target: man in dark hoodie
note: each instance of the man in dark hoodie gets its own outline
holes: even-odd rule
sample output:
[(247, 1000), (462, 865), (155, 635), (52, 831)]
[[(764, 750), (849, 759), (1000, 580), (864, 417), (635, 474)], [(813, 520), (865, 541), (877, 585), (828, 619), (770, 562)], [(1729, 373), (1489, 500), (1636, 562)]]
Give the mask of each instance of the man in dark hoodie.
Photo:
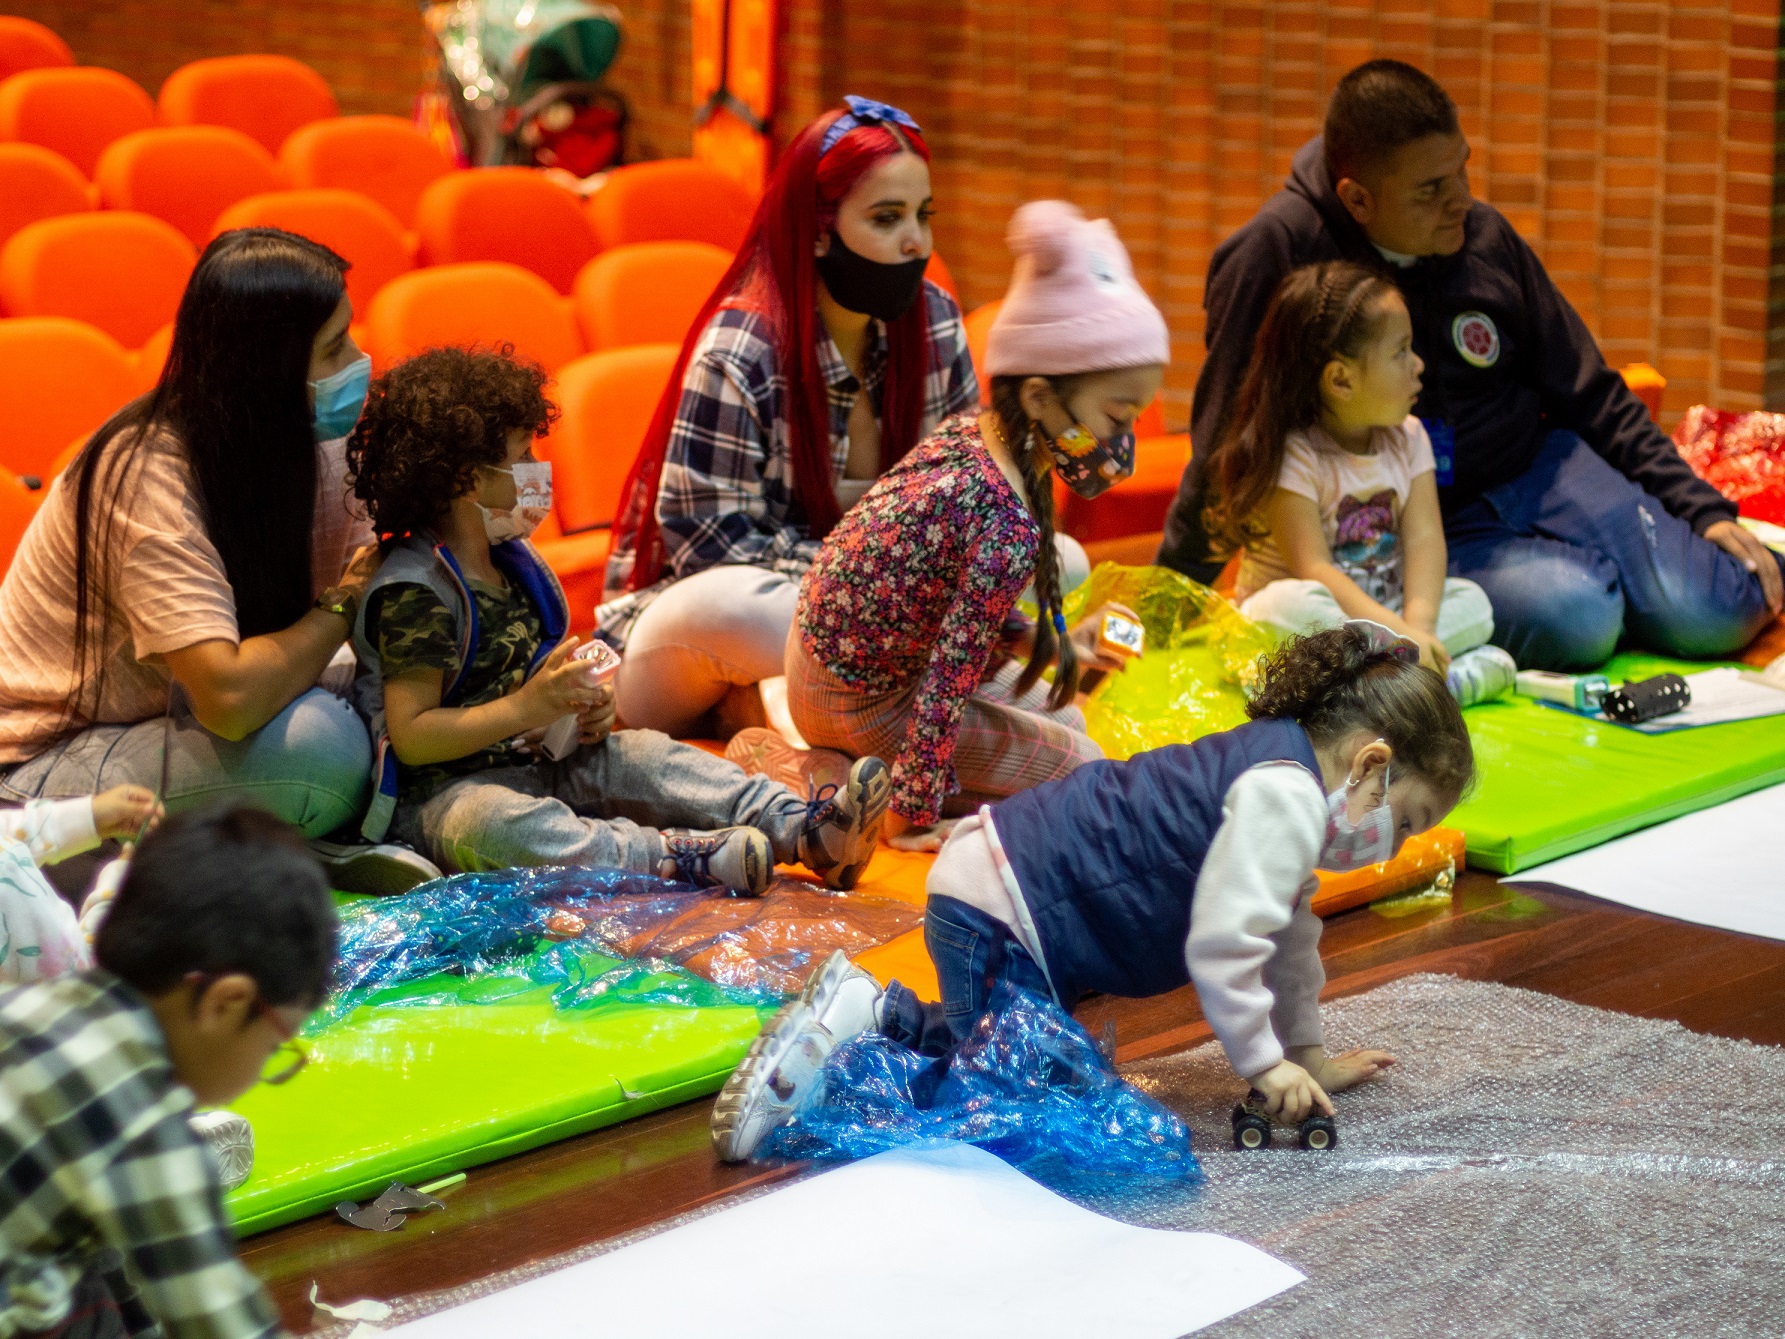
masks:
[(1207, 357), (1196, 386), (1192, 426), (1194, 457), (1167, 520), (1158, 561), (1206, 582), (1220, 570), (1203, 529), (1201, 467), (1221, 437), (1266, 308), (1282, 276), (1300, 265), (1343, 258), (1384, 270), (1399, 284), (1413, 317), (1415, 350), (1425, 363), (1424, 386), (1415, 408), (1432, 437), (1452, 575), (1480, 583), (1495, 606), (1495, 641), (1527, 668), (1584, 669), (1603, 663), (1621, 641), (1662, 653), (1712, 658), (1737, 652), (1781, 607), (1781, 562), (1735, 521), (1736, 508), (1696, 476), (1603, 357), (1581, 320), (1503, 215), (1470, 195), (1466, 143), (1451, 99), (1431, 77), (1404, 63), (1377, 59), (1349, 72), (1334, 91), (1323, 134), (1297, 152), (1291, 179), (1246, 225), (1215, 250), (1205, 287)]

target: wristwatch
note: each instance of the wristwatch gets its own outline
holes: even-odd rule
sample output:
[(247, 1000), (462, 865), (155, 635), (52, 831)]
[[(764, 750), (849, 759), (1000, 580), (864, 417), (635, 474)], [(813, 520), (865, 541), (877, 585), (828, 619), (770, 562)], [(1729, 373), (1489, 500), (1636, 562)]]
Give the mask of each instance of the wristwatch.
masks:
[(350, 629), (354, 626), (357, 610), (357, 598), (353, 593), (342, 587), (335, 587), (324, 591), (315, 601), (314, 608), (335, 614), (345, 619)]

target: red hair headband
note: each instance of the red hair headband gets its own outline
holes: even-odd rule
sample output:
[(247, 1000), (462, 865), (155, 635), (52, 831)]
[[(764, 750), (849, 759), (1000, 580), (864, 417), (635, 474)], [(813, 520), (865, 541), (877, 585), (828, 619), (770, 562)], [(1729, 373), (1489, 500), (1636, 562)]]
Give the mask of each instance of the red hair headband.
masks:
[(891, 105), (856, 95), (847, 95), (843, 100), (849, 110), (829, 126), (821, 141), (818, 153), (821, 159), (845, 135), (855, 129), (868, 124), (897, 125), (921, 135), (921, 127), (909, 114)]
[(1412, 640), (1395, 632), (1381, 624), (1370, 620), (1354, 619), (1346, 622), (1345, 626), (1363, 634), (1366, 639), (1369, 653), (1375, 655), (1387, 655), (1409, 664), (1418, 665), (1420, 657), (1419, 646)]

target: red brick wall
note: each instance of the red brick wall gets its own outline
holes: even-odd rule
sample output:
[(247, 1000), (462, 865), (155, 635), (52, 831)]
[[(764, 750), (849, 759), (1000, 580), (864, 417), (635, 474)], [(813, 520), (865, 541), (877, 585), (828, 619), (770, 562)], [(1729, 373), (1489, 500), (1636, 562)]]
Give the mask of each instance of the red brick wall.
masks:
[(1343, 71), (1376, 54), (1408, 59), (1437, 75), (1455, 96), (1474, 147), (1476, 190), (1505, 211), (1537, 249), (1615, 363), (1649, 360), (1669, 376), (1668, 414), (1697, 401), (1785, 408), (1785, 340), (1767, 324), (1785, 325), (1775, 124), (1780, 18), (1779, 0), (1553, 3), (1542, 0), (1250, 0), (1079, 0), (1067, 7), (1004, 0), (880, 0), (871, 6), (788, 0), (786, 119), (795, 125), (846, 90), (897, 101), (924, 122), (936, 159), (938, 239), (970, 306), (999, 295), (1008, 271), (1002, 232), (1011, 209), (1026, 198), (1060, 194), (1113, 219), (1175, 332), (1170, 417), (1182, 423), (1201, 354), (1201, 285), (1210, 251), (1282, 182), (1294, 151), (1317, 130), (1326, 95)]

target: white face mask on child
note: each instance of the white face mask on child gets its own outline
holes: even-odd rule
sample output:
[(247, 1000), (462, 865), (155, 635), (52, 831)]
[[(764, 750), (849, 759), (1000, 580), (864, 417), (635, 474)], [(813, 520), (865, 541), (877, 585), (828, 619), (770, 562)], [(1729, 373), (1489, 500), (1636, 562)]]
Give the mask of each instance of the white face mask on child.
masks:
[(478, 503), (488, 540), (492, 545), (528, 538), (544, 520), (552, 506), (552, 465), (548, 462), (521, 461), (510, 467), (487, 467), (496, 472), (511, 475), (515, 485), (516, 501), (512, 510), (493, 509)]
[(1362, 819), (1354, 823), (1349, 814), (1349, 795), (1358, 783), (1348, 778), (1344, 786), (1327, 796), (1328, 818), (1326, 840), (1317, 862), (1319, 868), (1337, 872), (1346, 872), (1389, 860), (1394, 854), (1394, 820), (1388, 797), (1389, 770), (1385, 764), (1383, 779), (1383, 797), (1381, 802), (1366, 812)]

